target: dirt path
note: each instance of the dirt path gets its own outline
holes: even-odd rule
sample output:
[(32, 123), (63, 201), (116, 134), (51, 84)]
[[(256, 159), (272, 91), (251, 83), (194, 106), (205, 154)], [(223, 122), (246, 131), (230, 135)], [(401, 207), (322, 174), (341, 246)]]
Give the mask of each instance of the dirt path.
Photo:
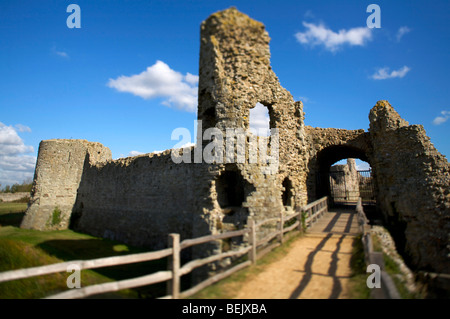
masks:
[[(326, 219), (311, 232), (292, 243), (290, 250), (283, 258), (267, 266), (265, 270), (250, 280), (243, 283), (235, 298), (244, 299), (296, 299), (349, 298), (349, 278), (351, 274), (350, 261), (352, 254), (352, 248), (355, 236), (354, 227), (351, 227), (353, 217), (349, 214), (342, 214), (337, 218), (330, 215), (328, 220)], [(332, 230), (341, 226), (349, 230), (342, 232), (340, 228), (336, 233)], [(323, 227), (329, 228), (329, 232), (323, 232)], [(332, 222), (334, 227), (328, 227)]]

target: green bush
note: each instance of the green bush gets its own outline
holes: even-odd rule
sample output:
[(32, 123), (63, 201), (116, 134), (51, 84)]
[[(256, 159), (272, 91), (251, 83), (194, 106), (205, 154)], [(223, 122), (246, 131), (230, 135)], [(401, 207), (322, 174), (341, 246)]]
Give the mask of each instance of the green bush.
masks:
[(56, 206), (52, 213), (51, 223), (53, 226), (58, 225), (61, 223), (62, 219), (61, 213), (62, 214), (61, 210), (57, 207)]

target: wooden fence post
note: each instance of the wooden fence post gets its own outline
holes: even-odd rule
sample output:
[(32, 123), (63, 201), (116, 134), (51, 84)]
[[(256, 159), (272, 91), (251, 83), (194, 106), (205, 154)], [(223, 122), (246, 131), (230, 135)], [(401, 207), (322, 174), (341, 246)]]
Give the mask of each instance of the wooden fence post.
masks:
[(172, 273), (172, 279), (168, 283), (168, 295), (172, 295), (172, 299), (179, 299), (180, 289), (180, 235), (174, 233), (169, 235), (169, 245), (172, 249), (172, 255), (169, 259), (169, 269)]
[(250, 218), (249, 223), (250, 231), (249, 242), (251, 246), (251, 248), (249, 252), (249, 258), (251, 262), (253, 265), (256, 264), (257, 259), (256, 248), (256, 224), (254, 220)]
[(308, 218), (307, 227), (310, 227), (312, 224), (312, 208), (309, 208), (307, 212), (308, 212), (307, 214)]
[(283, 235), (285, 234), (283, 234), (284, 226), (284, 212), (282, 212), (284, 211), (280, 212), (280, 217), (279, 234), (279, 240), (282, 245), (284, 241)]
[(302, 234), (303, 232), (303, 209), (300, 209), (299, 212), (299, 216), (298, 214), (297, 219), (299, 223), (298, 229)]

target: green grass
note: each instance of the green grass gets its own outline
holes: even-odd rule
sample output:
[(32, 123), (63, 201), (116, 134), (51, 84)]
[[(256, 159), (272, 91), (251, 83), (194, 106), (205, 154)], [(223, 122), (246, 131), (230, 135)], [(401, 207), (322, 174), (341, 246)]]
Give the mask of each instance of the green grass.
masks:
[(368, 275), (366, 271), (366, 265), (365, 260), (364, 249), (363, 244), (361, 238), (361, 234), (354, 239), (352, 250), (352, 256), (350, 261), (350, 265), (352, 272), (350, 280), (350, 299), (370, 299), (370, 290), (367, 286), (366, 280)]
[(27, 208), (27, 203), (4, 202), (0, 202), (0, 226), (10, 225), (15, 226), (20, 226), (20, 224)]
[[(64, 291), (68, 289), (66, 285), (67, 277), (71, 274), (62, 272), (53, 274), (30, 278), (0, 283), (0, 299), (31, 299), (40, 298)], [(40, 266), (47, 264), (52, 264), (62, 262), (62, 260), (46, 253), (45, 251), (26, 242), (7, 239), (0, 239), (0, 271), (2, 271)], [(81, 271), (81, 281), (85, 287), (91, 284), (111, 281), (112, 280), (95, 272), (89, 271)], [(131, 291), (126, 291), (120, 294), (111, 295), (111, 297), (124, 298), (131, 295)]]
[(406, 282), (404, 281), (402, 273), (398, 265), (389, 255), (383, 254), (383, 257), (385, 265), (385, 270), (391, 277), (402, 299), (423, 299), (424, 297), (419, 292), (413, 293), (409, 291), (406, 287)]
[[(70, 230), (52, 231), (41, 231), (18, 228), (26, 208), (26, 204), (0, 203), (0, 272), (50, 264), (73, 260), (85, 260), (113, 256), (118, 256), (147, 251), (144, 249), (135, 247), (118, 242), (95, 237)], [(0, 283), (0, 298), (41, 298), (56, 292), (67, 290), (66, 281), (70, 273), (61, 273), (8, 282)], [(149, 274), (166, 268), (167, 264), (166, 258), (157, 261), (147, 262), (118, 266), (101, 268), (93, 270), (82, 270), (81, 275), (81, 283), (83, 287), (93, 284), (132, 278)], [(165, 295), (166, 283), (142, 287), (131, 290), (127, 290), (98, 296), (100, 298), (152, 298)]]

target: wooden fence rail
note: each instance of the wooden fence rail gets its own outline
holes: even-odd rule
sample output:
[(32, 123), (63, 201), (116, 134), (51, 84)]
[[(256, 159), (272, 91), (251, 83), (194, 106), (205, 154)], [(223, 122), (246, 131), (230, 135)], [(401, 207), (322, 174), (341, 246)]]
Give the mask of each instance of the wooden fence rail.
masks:
[[(70, 290), (47, 297), (50, 299), (83, 298), (93, 295), (111, 292), (164, 282), (168, 282), (167, 296), (161, 297), (165, 299), (175, 299), (189, 297), (208, 286), (227, 277), (237, 271), (256, 263), (258, 258), (284, 242), (285, 234), (294, 230), (301, 231), (308, 228), (328, 210), (328, 197), (324, 197), (305, 206), (287, 217), (282, 211), (277, 218), (271, 218), (257, 223), (252, 218), (245, 229), (180, 241), (180, 234), (170, 234), (168, 248), (158, 251), (86, 260), (77, 260), (44, 266), (8, 271), (0, 273), (0, 282), (9, 281), (67, 271), (69, 266), (77, 265), (80, 270), (121, 265), (156, 260), (169, 256), (168, 270), (158, 272), (140, 277), (95, 285)], [(181, 267), (180, 263), (180, 254), (182, 250), (193, 246), (224, 239), (244, 236), (248, 234), (247, 245), (235, 250), (229, 251), (188, 262)], [(190, 273), (197, 268), (227, 258), (232, 258), (236, 259), (247, 254), (249, 258), (230, 268), (207, 279), (184, 292), (180, 292), (180, 277)], [(257, 229), (267, 224), (272, 224), (276, 230), (257, 241)], [(290, 226), (284, 226), (290, 223), (295, 220)], [(277, 239), (274, 243), (270, 243), (275, 239)]]

